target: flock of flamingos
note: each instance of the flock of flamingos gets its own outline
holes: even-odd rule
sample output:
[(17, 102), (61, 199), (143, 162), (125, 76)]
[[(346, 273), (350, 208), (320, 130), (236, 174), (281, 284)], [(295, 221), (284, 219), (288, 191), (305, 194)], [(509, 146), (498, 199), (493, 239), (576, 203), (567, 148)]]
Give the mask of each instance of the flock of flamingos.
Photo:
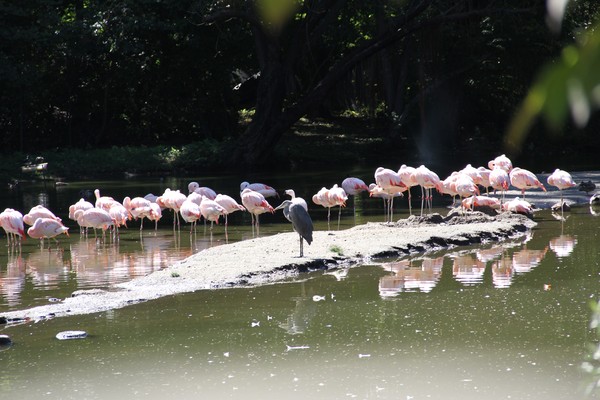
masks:
[[(475, 168), (470, 165), (442, 180), (432, 171), (422, 165), (417, 168), (402, 165), (398, 171), (380, 167), (374, 173), (375, 182), (368, 186), (359, 178), (346, 178), (339, 187), (336, 183), (331, 189), (323, 188), (311, 198), (314, 204), (328, 208), (345, 206), (348, 196), (368, 191), (372, 197), (383, 198), (386, 205), (386, 221), (392, 221), (393, 199), (408, 191), (409, 209), (412, 216), (410, 187), (421, 186), (421, 216), (425, 207), (431, 209), (431, 189), (436, 189), (439, 193), (461, 198), (463, 210), (484, 206), (512, 212), (532, 213), (532, 205), (524, 200), (525, 190), (538, 188), (545, 191), (545, 187), (531, 171), (513, 166), (509, 158), (503, 154), (490, 161), (487, 168), (483, 167)], [(69, 218), (77, 222), (83, 233), (89, 228), (102, 230), (103, 235), (108, 228), (118, 233), (118, 228), (131, 219), (141, 219), (140, 230), (144, 219), (157, 222), (162, 216), (162, 210), (170, 209), (174, 212), (173, 224), (179, 226), (179, 216), (186, 222), (193, 224), (202, 218), (213, 223), (223, 216), (227, 225), (227, 215), (236, 211), (246, 211), (252, 214), (252, 223), (258, 227), (260, 214), (276, 210), (267, 202), (266, 198), (278, 195), (275, 189), (265, 184), (243, 182), (240, 187), (241, 204), (228, 195), (217, 194), (210, 188), (202, 187), (195, 181), (188, 185), (189, 194), (168, 189), (160, 196), (149, 194), (144, 197), (125, 198), (122, 203), (95, 190), (95, 204), (82, 199), (69, 207)], [(9, 244), (18, 245), (26, 238), (25, 224), (30, 226), (27, 230), (27, 236), (36, 239), (53, 238), (63, 233), (68, 234), (68, 228), (50, 210), (38, 204), (25, 215), (16, 210), (7, 208), (0, 215), (0, 224), (7, 234)], [(562, 190), (576, 185), (568, 172), (557, 169), (547, 178), (547, 183)], [(511, 185), (522, 191), (522, 197), (504, 202), (504, 193)], [(295, 196), (293, 190), (287, 190), (286, 194), (292, 197), (287, 204), (298, 205), (308, 211), (306, 200)], [(480, 187), (488, 194), (490, 188), (501, 193), (498, 198), (480, 194)]]

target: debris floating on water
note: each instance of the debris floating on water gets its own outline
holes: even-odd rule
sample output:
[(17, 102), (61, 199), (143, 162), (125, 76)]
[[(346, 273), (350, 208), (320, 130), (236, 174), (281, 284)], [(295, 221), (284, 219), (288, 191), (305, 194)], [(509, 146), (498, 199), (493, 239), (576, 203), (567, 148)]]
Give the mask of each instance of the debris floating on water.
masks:
[(55, 337), (59, 340), (82, 339), (87, 337), (87, 332), (83, 331), (79, 331), (73, 330), (75, 331), (65, 331), (59, 332)]
[(326, 300), (326, 297), (325, 296), (315, 295), (314, 294), (313, 298), (312, 298), (314, 302), (317, 302)]
[(297, 350), (305, 349), (309, 349), (311, 347), (306, 345), (298, 346), (292, 346), (286, 345), (286, 351)]

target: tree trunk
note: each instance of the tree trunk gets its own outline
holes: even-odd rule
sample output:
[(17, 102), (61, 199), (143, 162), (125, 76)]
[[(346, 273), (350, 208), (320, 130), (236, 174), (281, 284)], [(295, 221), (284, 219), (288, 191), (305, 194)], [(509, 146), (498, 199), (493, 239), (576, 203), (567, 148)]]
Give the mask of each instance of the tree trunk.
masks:
[(230, 160), (234, 164), (250, 165), (267, 163), (274, 147), (284, 133), (295, 121), (288, 123), (282, 116), (284, 100), (286, 95), (285, 86), (285, 74), (278, 43), (276, 39), (263, 37), (263, 41), (259, 45), (259, 57), (262, 61), (260, 78), (258, 84), (256, 105), (254, 118), (239, 140)]

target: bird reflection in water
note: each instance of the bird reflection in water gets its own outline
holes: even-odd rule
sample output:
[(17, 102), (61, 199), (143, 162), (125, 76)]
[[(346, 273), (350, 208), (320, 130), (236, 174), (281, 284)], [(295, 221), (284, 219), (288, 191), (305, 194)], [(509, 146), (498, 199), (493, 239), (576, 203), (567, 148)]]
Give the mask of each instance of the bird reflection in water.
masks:
[(530, 249), (525, 248), (517, 252), (513, 253), (512, 260), (513, 268), (517, 274), (521, 274), (531, 272), (532, 269), (541, 263), (546, 254), (548, 250), (548, 246), (544, 247), (546, 248), (540, 250)]
[(577, 243), (577, 239), (570, 235), (560, 235), (552, 240), (551, 239), (549, 245), (551, 250), (555, 253), (558, 258), (562, 258), (566, 257), (570, 255), (574, 249)]
[(279, 324), (279, 327), (285, 330), (288, 334), (295, 335), (302, 334), (307, 330), (310, 323), (317, 313), (317, 303), (313, 300), (313, 296), (307, 294), (305, 283), (301, 282), (301, 292), (300, 296), (292, 298), (295, 302), (295, 306), (293, 311), (287, 318), (285, 322)]
[(456, 280), (466, 286), (470, 286), (480, 284), (483, 280), (486, 263), (478, 260), (474, 254), (470, 253), (460, 253), (458, 254), (452, 255), (453, 261), (453, 275)]
[(21, 293), (23, 290), (25, 285), (26, 271), (26, 264), (20, 253), (12, 254), (9, 253), (7, 263), (7, 268), (5, 273), (0, 274), (0, 294), (6, 301), (9, 307), (15, 306), (21, 304)]
[(511, 247), (524, 244), (518, 242), (513, 244), (509, 243), (473, 250), (461, 250), (435, 258), (426, 257), (401, 260), (382, 264), (382, 268), (392, 274), (381, 277), (379, 281), (379, 293), (381, 297), (394, 297), (403, 292), (417, 292), (428, 293), (439, 283), (442, 277), (443, 262), (447, 258), (452, 260), (452, 279), (466, 287), (483, 284), (487, 276), (492, 279), (488, 282), (496, 288), (505, 288), (511, 285), (516, 275), (527, 273), (541, 263), (548, 251), (548, 245), (542, 249), (532, 249), (524, 248), (514, 251), (510, 251)]
[(432, 258), (425, 257), (421, 259), (404, 260), (383, 264), (384, 269), (392, 273), (392, 275), (382, 276), (379, 281), (379, 292), (381, 297), (392, 297), (397, 295), (402, 292), (418, 292), (429, 293), (436, 285), (440, 278), (443, 264), (444, 257)]

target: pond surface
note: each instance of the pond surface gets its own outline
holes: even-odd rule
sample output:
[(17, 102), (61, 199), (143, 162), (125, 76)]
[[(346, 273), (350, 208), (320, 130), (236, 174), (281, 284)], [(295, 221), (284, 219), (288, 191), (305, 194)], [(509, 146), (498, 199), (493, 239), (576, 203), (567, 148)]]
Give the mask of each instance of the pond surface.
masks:
[[(534, 218), (539, 224), (529, 236), (518, 240), (385, 260), (372, 264), (304, 275), (299, 280), (253, 288), (201, 291), (169, 297), (113, 311), (4, 327), (0, 333), (10, 335), (15, 345), (0, 354), (0, 398), (15, 399), (195, 398), (434, 399), (583, 399), (585, 387), (594, 380), (580, 369), (595, 334), (588, 328), (591, 314), (589, 303), (598, 299), (600, 270), (596, 210), (578, 206), (561, 223), (548, 211), (538, 211)], [(28, 240), (19, 255), (0, 249), (0, 312), (45, 304), (81, 288), (103, 287), (160, 269), (203, 248), (253, 237), (248, 214), (236, 213), (231, 216), (226, 238), (222, 224), (211, 231), (199, 226), (193, 235), (185, 225), (179, 234), (173, 234), (170, 215), (165, 214), (157, 232), (147, 223), (141, 236), (135, 221), (116, 244), (81, 238), (73, 225), (70, 238), (61, 238), (59, 245)], [(4, 204), (24, 211), (39, 203), (47, 205), (66, 221), (67, 207), (79, 199), (79, 190), (98, 188), (117, 199), (187, 186), (188, 179), (155, 181), (135, 179), (118, 182), (73, 183), (60, 189), (33, 185), (2, 194)], [(342, 213), (341, 230), (360, 222), (383, 220), (381, 200), (360, 198), (354, 217), (351, 206)], [(322, 186), (330, 186), (341, 178), (325, 174), (317, 177), (294, 176), (296, 193), (308, 199)], [(291, 229), (280, 214), (261, 219), (261, 236)], [(240, 177), (213, 178), (200, 183), (230, 194), (237, 192)], [(64, 330), (85, 330), (90, 335), (84, 340), (58, 341), (54, 335)], [(310, 209), (317, 229), (327, 229), (326, 210)], [(282, 191), (291, 178), (281, 175), (267, 181)], [(396, 217), (406, 218), (406, 199), (396, 210)], [(367, 181), (372, 173), (362, 173)]]

